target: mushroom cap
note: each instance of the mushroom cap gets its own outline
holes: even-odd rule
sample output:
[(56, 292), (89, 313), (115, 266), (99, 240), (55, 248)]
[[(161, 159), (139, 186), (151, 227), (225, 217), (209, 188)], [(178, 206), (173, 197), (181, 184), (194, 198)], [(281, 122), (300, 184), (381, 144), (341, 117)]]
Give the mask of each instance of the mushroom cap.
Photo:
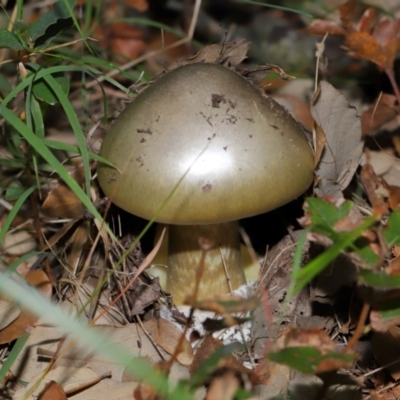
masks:
[(157, 80), (129, 104), (110, 128), (101, 147), (100, 155), (113, 164), (116, 169), (100, 162), (97, 169), (99, 182), (106, 195), (117, 205), (131, 213), (147, 219), (152, 219), (157, 211), (156, 221), (172, 224), (209, 224), (238, 219), (262, 213), (276, 208), (292, 200), (304, 192), (313, 180), (313, 153), (301, 128), (289, 112), (234, 71), (216, 64), (196, 63), (176, 68)]

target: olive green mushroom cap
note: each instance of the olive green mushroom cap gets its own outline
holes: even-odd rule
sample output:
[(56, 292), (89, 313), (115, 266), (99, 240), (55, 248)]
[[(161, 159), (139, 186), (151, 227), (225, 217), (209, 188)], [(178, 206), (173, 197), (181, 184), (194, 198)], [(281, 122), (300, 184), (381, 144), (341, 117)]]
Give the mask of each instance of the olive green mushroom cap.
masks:
[(301, 128), (284, 108), (261, 92), (240, 75), (220, 65), (204, 63), (196, 63), (177, 68), (160, 78), (129, 104), (109, 130), (102, 145), (100, 155), (113, 164), (117, 170), (99, 162), (97, 171), (100, 184), (105, 193), (115, 204), (131, 213), (150, 220), (165, 202), (164, 206), (156, 221), (172, 224), (204, 224), (224, 222), (259, 214), (276, 208), (292, 200), (304, 192), (313, 181), (313, 153)]

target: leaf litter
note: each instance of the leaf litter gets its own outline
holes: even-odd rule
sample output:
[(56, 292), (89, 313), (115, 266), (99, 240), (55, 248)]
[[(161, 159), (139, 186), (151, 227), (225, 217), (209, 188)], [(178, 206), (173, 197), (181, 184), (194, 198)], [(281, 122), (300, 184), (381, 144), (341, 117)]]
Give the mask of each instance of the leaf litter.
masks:
[[(263, 399), (293, 390), (294, 380), (289, 366), (318, 377), (309, 387), (333, 386), (336, 382), (344, 387), (354, 385), (354, 379), (344, 380), (344, 370), (357, 377), (368, 370), (364, 367), (355, 367), (353, 352), (370, 340), (367, 333), (363, 338), (359, 330), (369, 323), (372, 330), (372, 362), (385, 367), (392, 379), (398, 380), (398, 367), (392, 351), (399, 344), (398, 323), (397, 289), (388, 289), (390, 279), (397, 278), (399, 254), (395, 247), (400, 244), (395, 232), (400, 226), (394, 217), (387, 224), (389, 210), (396, 211), (399, 203), (397, 154), (399, 145), (394, 139), (392, 152), (375, 150), (363, 153), (365, 135), (377, 135), (385, 129), (397, 130), (398, 126), (398, 105), (396, 96), (385, 93), (369, 106), (360, 118), (345, 96), (326, 81), (322, 81), (310, 108), (317, 136), (316, 179), (314, 192), (321, 203), (306, 202), (301, 225), (308, 230), (306, 243), (300, 255), (302, 264), (307, 264), (339, 240), (349, 243), (308, 289), (302, 291), (286, 302), (294, 267), (295, 245), (304, 231), (292, 231), (266, 252), (262, 269), (257, 301), (236, 298), (234, 308), (219, 299), (195, 305), (210, 312), (208, 322), (200, 322), (201, 327), (182, 339), (182, 327), (188, 323), (187, 318), (175, 309), (169, 315), (172, 321), (160, 318), (160, 307), (171, 308), (170, 301), (155, 280), (143, 273), (113, 307), (115, 315), (101, 321), (109, 327), (92, 327), (106, 332), (116, 342), (123, 341), (132, 353), (160, 367), (179, 349), (169, 371), (173, 379), (190, 379), (215, 352), (226, 346), (209, 334), (207, 327), (234, 326), (245, 321), (250, 311), (254, 317), (250, 345), (258, 366), (243, 364), (243, 360), (247, 360), (246, 351), (237, 351), (223, 361), (213, 364), (215, 375), (207, 375), (208, 399), (230, 399), (238, 388), (252, 389)], [(26, 360), (26, 353), (22, 353), (12, 370), (19, 379), (35, 383), (54, 356), (59, 366), (50, 372), (35, 393), (44, 400), (47, 392), (60, 397), (73, 390), (64, 383), (55, 388), (46, 385), (51, 380), (63, 380), (63, 375), (80, 376), (82, 394), (68, 398), (117, 398), (117, 394), (138, 398), (151, 398), (152, 394), (128, 379), (120, 367), (108, 365), (64, 338), (56, 329), (27, 321), (22, 329), (33, 326), (26, 352), (36, 348), (37, 355)], [(89, 247), (93, 246), (93, 231), (87, 227), (88, 217), (71, 191), (61, 182), (56, 182), (42, 206), (42, 213), (54, 223), (60, 218), (72, 218), (57, 231), (47, 226), (48, 248), (59, 254), (67, 254), (57, 272), (59, 276), (70, 280), (63, 288), (64, 307), (73, 304), (76, 312), (89, 300), (99, 281), (104, 277), (94, 265), (83, 270)], [(375, 10), (367, 9), (355, 23), (354, 2), (348, 1), (340, 7), (341, 24), (322, 20), (312, 24), (309, 30), (319, 34), (329, 33), (344, 36), (348, 51), (357, 58), (371, 61), (389, 76), (398, 50), (399, 21), (393, 18), (377, 18)], [(103, 311), (128, 285), (128, 276), (136, 274), (145, 259), (139, 244), (131, 248), (136, 236), (129, 236), (119, 244), (96, 252), (97, 265), (108, 262), (117, 269), (97, 300), (96, 307)], [(273, 71), (283, 79), (291, 78), (277, 66), (269, 65), (251, 69), (240, 66), (247, 56), (249, 41), (238, 39), (232, 42), (204, 47), (196, 56), (176, 63), (169, 68), (193, 62), (217, 62), (236, 69), (255, 84), (264, 87), (266, 74)], [(358, 168), (360, 184), (367, 195), (363, 200), (348, 206), (344, 198)], [(372, 215), (375, 221), (361, 231), (358, 242), (347, 240), (347, 235), (361, 226)], [(371, 307), (370, 322), (359, 320), (361, 299)], [(202, 328), (204, 339), (193, 355), (191, 343)], [(142, 53), (143, 36), (139, 36), (139, 43), (127, 50), (130, 55)], [(312, 211), (318, 206), (325, 212), (325, 221), (320, 222)], [(364, 283), (371, 284), (365, 292), (357, 286), (359, 270)], [(97, 310), (90, 310), (81, 320), (88, 321), (100, 315)], [(132, 1), (130, 7), (144, 10), (147, 3)], [(8, 256), (24, 255), (35, 247), (30, 246)], [(19, 334), (10, 335), (2, 325), (6, 343)], [(379, 278), (383, 292), (378, 295), (374, 284)], [(353, 345), (346, 347), (353, 334), (359, 340)], [(5, 306), (4, 311), (16, 314), (17, 310)], [(381, 378), (380, 385), (387, 385), (387, 380)], [(231, 392), (224, 392), (223, 387), (229, 387)], [(216, 324), (215, 313), (220, 314)], [(143, 322), (138, 324), (137, 314)]]

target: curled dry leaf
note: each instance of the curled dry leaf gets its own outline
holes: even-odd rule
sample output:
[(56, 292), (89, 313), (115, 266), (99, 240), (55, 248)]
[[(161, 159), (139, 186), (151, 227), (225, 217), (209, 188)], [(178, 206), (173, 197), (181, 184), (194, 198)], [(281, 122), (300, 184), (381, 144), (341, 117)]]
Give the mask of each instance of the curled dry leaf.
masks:
[(380, 96), (377, 99), (363, 114), (361, 119), (362, 129), (362, 135), (372, 135), (385, 129), (390, 130), (396, 129), (400, 125), (399, 110), (397, 103), (396, 97), (385, 93)]
[(241, 63), (245, 59), (247, 58), (247, 51), (251, 43), (243, 39), (240, 39), (235, 41), (229, 42), (222, 45), (218, 44), (214, 44), (206, 46), (199, 51), (196, 55), (188, 59), (179, 61), (174, 63), (170, 66), (170, 69), (174, 69), (180, 66), (195, 63), (211, 63), (220, 64), (229, 67), (234, 67)]
[(313, 102), (311, 112), (316, 123), (321, 127), (325, 134), (326, 138), (326, 142), (325, 147), (318, 165), (316, 169), (316, 174), (319, 178), (319, 182), (315, 190), (318, 197), (326, 195), (337, 197), (342, 197), (342, 192), (350, 182), (360, 162), (363, 148), (363, 142), (361, 138), (361, 124), (360, 119), (357, 115), (355, 108), (351, 107), (344, 95), (327, 82), (322, 81), (320, 84), (320, 90)]
[(3, 250), (9, 255), (17, 256), (26, 254), (36, 249), (36, 241), (32, 235), (28, 231), (23, 230), (11, 233), (8, 233), (4, 238), (2, 246)]

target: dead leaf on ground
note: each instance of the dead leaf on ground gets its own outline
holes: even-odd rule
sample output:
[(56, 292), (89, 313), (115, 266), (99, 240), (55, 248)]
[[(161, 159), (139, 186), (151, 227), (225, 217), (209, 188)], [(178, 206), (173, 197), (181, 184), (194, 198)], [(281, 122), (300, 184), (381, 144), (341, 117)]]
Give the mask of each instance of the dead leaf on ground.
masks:
[(236, 392), (240, 387), (240, 382), (238, 377), (233, 370), (227, 370), (221, 375), (214, 378), (210, 384), (208, 388), (205, 400), (231, 400), (235, 397)]
[(147, 11), (149, 6), (147, 0), (125, 0), (124, 3), (128, 6), (133, 8), (141, 12)]
[[(125, 367), (121, 364), (109, 362), (101, 356), (89, 352), (83, 347), (68, 337), (63, 344), (62, 349), (58, 349), (60, 341), (64, 336), (61, 330), (53, 327), (39, 325), (34, 327), (28, 340), (23, 350), (18, 356), (11, 369), (11, 373), (19, 380), (30, 382), (37, 373), (42, 372), (48, 367), (50, 359), (54, 356), (61, 355), (57, 360), (57, 365), (76, 368), (85, 367), (90, 368), (100, 376), (111, 374), (112, 378), (118, 381), (122, 381)], [(134, 357), (146, 358), (148, 362), (155, 364), (163, 359), (168, 359), (169, 355), (161, 348), (156, 349), (153, 344), (136, 324), (128, 324), (121, 328), (110, 326), (96, 326), (89, 329), (107, 336), (115, 345), (123, 345), (130, 354)], [(190, 376), (187, 368), (178, 363), (173, 363), (169, 376), (171, 380), (186, 379)], [(41, 324), (46, 324), (45, 317), (41, 320)]]
[(35, 238), (28, 232), (24, 230), (13, 232), (5, 235), (2, 245), (2, 249), (8, 254), (14, 256), (23, 255), (29, 253), (37, 248), (37, 244)]
[(25, 399), (26, 394), (30, 392), (31, 398), (36, 398), (44, 389), (49, 382), (54, 381), (60, 384), (63, 390), (66, 394), (73, 393), (93, 385), (98, 382), (102, 377), (89, 368), (79, 368), (60, 366), (55, 367), (57, 368), (51, 369), (43, 378), (43, 371), (32, 377), (32, 379), (27, 386), (17, 391), (17, 392), (12, 400), (20, 400)]
[[(193, 362), (191, 366), (191, 373), (192, 375), (198, 370), (202, 363), (206, 361), (219, 347), (223, 346), (223, 342), (215, 338), (211, 335), (207, 335), (204, 339), (200, 346), (197, 350), (194, 357)], [(221, 360), (218, 364), (218, 368), (224, 367), (224, 368), (228, 369), (242, 373), (250, 374), (251, 370), (248, 369), (232, 355), (229, 356)]]
[[(37, 321), (37, 317), (33, 315), (22, 309), (20, 315), (11, 323), (7, 327), (0, 331), (0, 344), (9, 343), (16, 339), (26, 330), (32, 328), (36, 321)], [(48, 299), (50, 299), (52, 294), (52, 286), (47, 276), (44, 271), (39, 270), (35, 270), (28, 273), (26, 279), (31, 285), (35, 287)]]
[(21, 310), (16, 305), (11, 302), (4, 300), (0, 299), (0, 330), (4, 329), (6, 327), (16, 319), (21, 314)]
[(71, 189), (63, 183), (59, 182), (55, 188), (50, 191), (48, 195), (41, 208), (44, 215), (50, 218), (65, 218), (77, 220), (82, 218), (84, 210), (82, 205), (80, 201), (77, 196), (73, 193)]
[(362, 115), (361, 119), (362, 131), (362, 135), (373, 135), (382, 130), (389, 129), (389, 124), (391, 129), (392, 130), (398, 127), (400, 123), (398, 116), (399, 116), (399, 109), (396, 97), (390, 94), (384, 93), (375, 100), (375, 101)]
[[(143, 325), (145, 329), (151, 336), (157, 345), (164, 349), (168, 354), (173, 355), (182, 335), (182, 331), (177, 328), (173, 323), (165, 319), (159, 318), (146, 321)], [(182, 365), (191, 365), (193, 361), (193, 351), (190, 343), (185, 339), (184, 339), (179, 353), (177, 359)]]
[(222, 45), (218, 44), (214, 44), (203, 47), (196, 55), (188, 59), (175, 62), (170, 67), (171, 70), (181, 66), (194, 63), (211, 63), (220, 64), (229, 67), (235, 67), (240, 64), (243, 60), (247, 58), (247, 53), (250, 43), (244, 39), (240, 39), (235, 41), (229, 42)]
[(325, 147), (318, 165), (316, 171), (319, 181), (315, 191), (318, 197), (322, 197), (326, 195), (342, 198), (342, 192), (350, 182), (360, 162), (363, 148), (363, 142), (361, 139), (361, 123), (355, 108), (351, 107), (344, 95), (327, 82), (323, 81), (320, 84), (320, 91), (314, 100), (311, 108), (311, 112), (317, 124), (321, 127), (325, 134), (326, 138), (326, 142)]
[(67, 397), (62, 387), (59, 383), (52, 380), (52, 381), (48, 382), (48, 383), (39, 395), (38, 400), (67, 400)]

